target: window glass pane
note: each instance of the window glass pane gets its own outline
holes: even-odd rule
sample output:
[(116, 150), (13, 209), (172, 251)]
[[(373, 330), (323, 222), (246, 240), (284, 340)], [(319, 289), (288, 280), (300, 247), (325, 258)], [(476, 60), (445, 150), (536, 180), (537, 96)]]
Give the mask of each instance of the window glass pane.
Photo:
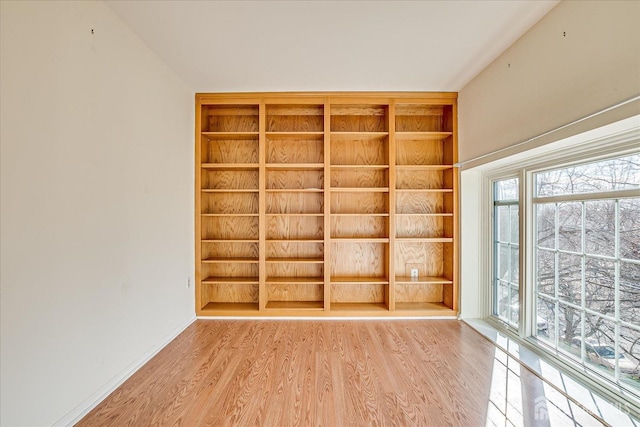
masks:
[(539, 197), (607, 191), (636, 188), (640, 188), (640, 155), (636, 154), (615, 159), (611, 159), (554, 170), (535, 174), (535, 194)]
[(495, 183), (495, 197), (494, 195), (496, 201), (501, 201), (518, 200), (519, 189), (518, 186), (518, 179), (516, 178), (511, 179), (499, 181)]
[(586, 253), (603, 255), (608, 256), (615, 256), (615, 200), (597, 200), (595, 201), (589, 201), (585, 202), (585, 249)]
[(615, 342), (615, 328), (614, 323), (596, 315), (587, 314), (585, 318), (586, 322), (585, 327), (585, 364), (606, 375), (612, 376), (614, 372), (616, 360)]
[(555, 256), (554, 252), (543, 250), (538, 250), (537, 253), (536, 267), (537, 275), (537, 291), (546, 294), (553, 297), (555, 293)]
[(624, 199), (619, 201), (620, 221), (620, 256), (627, 259), (640, 260), (640, 198)]
[(581, 300), (581, 287), (582, 269), (581, 265), (582, 261), (581, 256), (561, 253), (558, 260), (558, 295), (561, 300), (575, 304), (580, 306)]
[(558, 203), (559, 217), (559, 227), (558, 231), (559, 235), (559, 249), (575, 252), (582, 252), (582, 202), (572, 202), (568, 203)]
[(555, 248), (555, 211), (556, 205), (551, 203), (549, 204), (540, 204), (536, 206), (536, 219), (537, 241), (538, 246), (548, 248)]
[(597, 312), (614, 316), (615, 314), (615, 265), (614, 261), (607, 260), (596, 258), (586, 257), (585, 262), (585, 301), (586, 307)]
[(496, 206), (497, 222), (497, 226), (498, 240), (502, 242), (509, 242), (509, 206)]
[(497, 258), (497, 269), (498, 267), (496, 278), (501, 280), (508, 281), (509, 279), (509, 249), (508, 245), (502, 243), (498, 245)]
[(514, 244), (519, 244), (519, 208), (516, 204), (511, 206), (509, 206), (510, 218), (510, 242)]
[(511, 259), (510, 262), (510, 280), (512, 284), (519, 284), (519, 248), (511, 245), (510, 252)]
[(556, 335), (555, 326), (555, 303), (549, 299), (543, 298), (538, 298), (537, 303), (537, 317), (536, 321), (537, 327), (536, 336), (540, 339), (550, 343), (554, 343)]
[(510, 284), (510, 299), (511, 303), (509, 309), (509, 314), (510, 316), (509, 321), (515, 325), (517, 325), (519, 321), (519, 290), (517, 285)]
[[(620, 267), (620, 319), (640, 326), (640, 265), (623, 262), (621, 262)], [(640, 341), (638, 345), (640, 348)]]
[(496, 302), (494, 305), (494, 314), (497, 315), (504, 320), (508, 320), (508, 313), (510, 304), (508, 294), (508, 287), (504, 281), (497, 280), (496, 291)]
[(620, 379), (637, 388), (640, 389), (640, 331), (624, 326), (620, 326), (619, 347), (620, 356), (618, 360), (620, 371)]

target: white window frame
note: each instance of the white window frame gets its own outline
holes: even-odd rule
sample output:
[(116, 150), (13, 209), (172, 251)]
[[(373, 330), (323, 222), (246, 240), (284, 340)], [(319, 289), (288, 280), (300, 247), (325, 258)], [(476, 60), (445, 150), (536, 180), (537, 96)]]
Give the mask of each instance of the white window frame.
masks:
[(488, 179), (490, 190), (491, 220), (490, 247), (487, 253), (489, 258), (490, 272), (490, 289), (489, 293), (490, 297), (490, 304), (488, 311), (493, 321), (499, 323), (502, 327), (513, 330), (517, 329), (509, 322), (505, 322), (493, 313), (494, 311), (493, 303), (496, 301), (494, 277), (496, 265), (495, 252), (494, 245), (496, 233), (495, 227), (496, 223), (495, 212), (495, 183), (506, 180), (513, 179), (517, 179), (519, 188), (518, 191), (519, 235), (518, 245), (519, 251), (519, 273), (518, 282), (519, 294), (518, 301), (520, 309), (518, 327), (518, 333), (522, 327), (522, 307), (525, 302), (523, 295), (523, 273), (522, 268), (523, 262), (522, 258), (523, 254), (522, 247), (522, 194), (522, 178), (521, 173), (514, 174), (509, 171), (498, 171), (494, 174), (489, 174), (484, 178)]
[[(504, 159), (498, 162), (502, 165), (492, 168), (484, 168), (481, 174), (482, 223), (491, 225), (480, 229), (479, 241), (483, 243), (481, 262), (480, 279), (481, 292), (489, 297), (484, 298), (481, 312), (485, 314), (485, 320), (521, 342), (544, 358), (551, 361), (581, 378), (592, 387), (611, 398), (634, 408), (640, 413), (640, 393), (625, 386), (621, 383), (608, 380), (563, 357), (549, 348), (539, 344), (533, 335), (537, 328), (537, 313), (535, 305), (535, 274), (534, 227), (533, 178), (535, 173), (636, 153), (640, 150), (640, 127), (636, 126), (630, 129), (589, 140), (585, 138), (582, 142), (556, 149), (551, 148), (540, 154), (526, 156), (527, 153), (520, 153), (515, 161)], [(493, 191), (494, 182), (510, 178), (519, 178), (519, 213), (520, 219), (519, 242), (519, 285), (520, 289), (519, 304), (519, 328), (514, 328), (493, 315), (494, 287), (493, 279), (494, 259), (493, 251), (495, 226), (493, 219), (494, 208)]]

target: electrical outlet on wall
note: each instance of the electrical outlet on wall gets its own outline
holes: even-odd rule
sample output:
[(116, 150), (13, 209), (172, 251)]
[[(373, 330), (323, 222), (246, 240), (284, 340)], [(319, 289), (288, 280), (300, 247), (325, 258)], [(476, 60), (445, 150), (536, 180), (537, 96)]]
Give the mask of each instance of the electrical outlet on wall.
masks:
[(189, 277), (187, 277), (187, 288), (190, 288), (191, 286), (191, 278)]
[(406, 263), (405, 275), (409, 276), (412, 279), (417, 279), (419, 276), (422, 269), (422, 265), (421, 264), (413, 263), (408, 263), (407, 265)]

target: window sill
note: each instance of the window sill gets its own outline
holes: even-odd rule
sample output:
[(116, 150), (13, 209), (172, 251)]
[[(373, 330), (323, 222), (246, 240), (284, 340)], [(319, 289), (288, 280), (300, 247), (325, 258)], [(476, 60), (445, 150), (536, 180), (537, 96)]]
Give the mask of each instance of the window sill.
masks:
[[(608, 424), (618, 426), (632, 426), (637, 427), (640, 423), (640, 408), (631, 396), (624, 396), (620, 392), (607, 388), (593, 379), (573, 368), (540, 349), (536, 349), (533, 344), (522, 340), (511, 331), (505, 328), (501, 329), (489, 321), (480, 319), (463, 319), (466, 323), (523, 366), (560, 394), (567, 401), (563, 403), (569, 407), (577, 405), (588, 411)], [(554, 400), (553, 404), (557, 406), (558, 402)]]

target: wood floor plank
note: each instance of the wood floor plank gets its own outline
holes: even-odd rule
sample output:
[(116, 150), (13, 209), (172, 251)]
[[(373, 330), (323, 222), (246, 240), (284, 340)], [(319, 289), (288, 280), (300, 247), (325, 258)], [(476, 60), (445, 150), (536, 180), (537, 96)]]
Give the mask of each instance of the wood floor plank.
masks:
[[(520, 425), (534, 425), (530, 400), (543, 389), (536, 378), (506, 368), (507, 356), (465, 324), (451, 320), (372, 320), (364, 321), (330, 320), (309, 321), (293, 320), (198, 320), (117, 389), (79, 422), (78, 426), (349, 426), (485, 426), (497, 421), (508, 425), (510, 413)], [(520, 396), (496, 388), (496, 377), (524, 390)]]

